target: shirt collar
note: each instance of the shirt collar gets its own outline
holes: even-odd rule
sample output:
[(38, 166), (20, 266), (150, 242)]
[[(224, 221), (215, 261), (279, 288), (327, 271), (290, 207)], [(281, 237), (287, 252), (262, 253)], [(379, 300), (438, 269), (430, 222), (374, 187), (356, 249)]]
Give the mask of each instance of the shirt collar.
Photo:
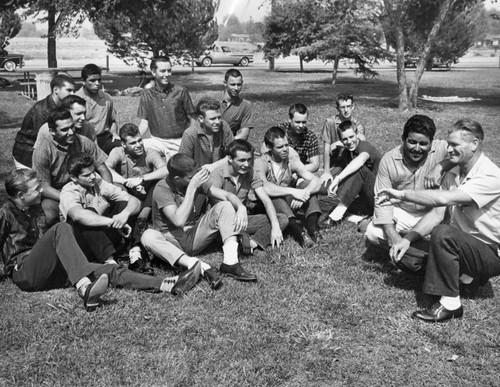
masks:
[(165, 89), (163, 90), (161, 90), (159, 89), (157, 84), (155, 80), (155, 85), (154, 89), (157, 94), (169, 94), (172, 90), (174, 86), (172, 83), (169, 83)]
[(235, 105), (242, 101), (242, 98), (239, 96), (233, 100), (230, 100), (229, 96), (227, 94), (225, 89), (222, 93), (221, 101), (229, 106), (230, 105)]

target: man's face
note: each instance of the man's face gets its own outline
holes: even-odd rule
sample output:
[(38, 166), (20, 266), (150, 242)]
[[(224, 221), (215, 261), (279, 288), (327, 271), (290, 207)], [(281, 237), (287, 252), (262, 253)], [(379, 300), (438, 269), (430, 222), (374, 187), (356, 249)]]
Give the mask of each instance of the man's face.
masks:
[(56, 126), (55, 130), (51, 130), (54, 140), (61, 145), (66, 146), (74, 142), (74, 132), (73, 121), (70, 117), (70, 119), (56, 121)]
[(250, 152), (237, 151), (234, 158), (229, 157), (229, 163), (231, 168), (234, 173), (240, 175), (244, 175), (248, 173), (251, 167), (253, 159), (253, 154)]
[(82, 129), (85, 121), (86, 107), (81, 105), (77, 103), (75, 103), (71, 106), (70, 113), (71, 113), (75, 129), (78, 130)]
[(96, 94), (101, 88), (102, 90), (102, 79), (101, 74), (93, 74), (86, 77), (88, 78), (84, 80), (84, 87), (92, 94)]
[(143, 140), (140, 134), (136, 135), (138, 136), (128, 136), (125, 138), (126, 142), (122, 142), (122, 146), (124, 147), (126, 153), (130, 155), (132, 155), (136, 157), (143, 155), (145, 153), (145, 149), (143, 144)]
[(227, 81), (223, 81), (226, 87), (226, 91), (230, 98), (237, 98), (239, 95), (242, 89), (243, 84), (243, 80), (242, 77), (235, 77), (229, 76)]
[(221, 126), (221, 114), (220, 110), (207, 110), (204, 115), (198, 115), (198, 119), (204, 129), (209, 133), (218, 132)]
[(27, 182), (27, 189), (24, 193), (20, 193), (19, 196), (23, 201), (23, 204), (27, 207), (31, 207), (37, 205), (41, 203), (41, 194), (43, 190), (38, 179), (34, 178)]
[(169, 85), (172, 71), (172, 65), (168, 62), (158, 62), (156, 63), (157, 67), (155, 70), (152, 70), (152, 74), (158, 86), (165, 87)]
[(58, 101), (57, 100), (58, 103), (63, 100), (66, 96), (74, 94), (75, 90), (75, 86), (72, 84), (68, 82), (64, 82), (64, 85), (61, 87), (56, 86), (53, 90), (53, 94), (55, 95)]
[(291, 131), (295, 134), (298, 135), (305, 133), (307, 126), (306, 127), (308, 115), (307, 113), (303, 114), (301, 114), (297, 112), (296, 111), (291, 119), (289, 119)]
[(339, 114), (342, 119), (346, 120), (350, 119), (354, 108), (354, 104), (352, 100), (348, 99), (350, 100), (339, 100), (338, 103), (338, 107), (337, 107)]
[(278, 161), (285, 160), (288, 158), (289, 152), (289, 146), (287, 137), (282, 138), (276, 138), (274, 141), (274, 145), (272, 149), (271, 148), (271, 153), (274, 159)]
[(473, 136), (466, 132), (458, 130), (449, 133), (447, 141), (448, 145), (447, 149), (449, 156), (451, 162), (456, 165), (464, 165), (473, 157), (476, 150), (477, 150), (478, 144), (477, 140), (474, 140)]
[(70, 176), (72, 181), (77, 184), (85, 188), (91, 188), (95, 186), (96, 180), (96, 175), (95, 168), (93, 165), (82, 169), (82, 170), (78, 177)]
[(417, 165), (423, 162), (426, 158), (431, 148), (432, 143), (429, 137), (423, 134), (415, 132), (409, 132), (408, 137), (404, 140), (403, 147), (403, 153), (405, 158), (409, 163), (413, 165)]
[(359, 142), (358, 137), (356, 132), (351, 128), (344, 131), (340, 133), (340, 139), (345, 148), (352, 152), (355, 150), (358, 145)]

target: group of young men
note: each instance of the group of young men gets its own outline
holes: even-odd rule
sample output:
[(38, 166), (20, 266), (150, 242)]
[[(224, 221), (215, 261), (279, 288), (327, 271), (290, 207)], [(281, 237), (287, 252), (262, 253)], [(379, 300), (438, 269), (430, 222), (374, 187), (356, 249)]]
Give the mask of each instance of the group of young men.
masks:
[[(127, 122), (119, 130), (112, 98), (102, 90), (101, 69), (91, 64), (82, 69), (83, 87), (74, 94), (75, 82), (68, 75), (56, 75), (51, 84), (52, 93), (29, 110), (16, 137), (13, 153), (16, 166), (4, 182), (9, 199), (0, 207), (0, 244), (6, 272), (21, 289), (29, 291), (49, 289), (71, 283), (82, 297), (87, 310), (94, 310), (109, 284), (131, 288), (185, 293), (203, 277), (214, 291), (222, 287), (223, 275), (252, 283), (258, 277), (243, 267), (239, 258), (269, 246), (280, 247), (285, 230), (304, 248), (311, 248), (324, 239), (320, 229), (335, 227), (353, 210), (365, 216), (359, 224), (369, 243), (388, 249), (390, 259), (402, 270), (424, 274), (424, 292), (441, 297), (433, 307), (413, 313), (412, 317), (433, 323), (463, 316), (460, 295), (469, 294), (500, 272), (498, 248), (500, 241), (500, 171), (482, 152), (484, 134), (479, 123), (468, 119), (455, 122), (446, 141), (433, 139), (437, 130), (431, 118), (416, 114), (405, 123), (401, 145), (383, 155), (368, 141), (365, 127), (353, 117), (354, 97), (341, 93), (336, 100), (338, 114), (323, 123), (321, 152), (317, 136), (307, 128), (308, 108), (300, 102), (289, 107), (289, 119), (266, 130), (258, 156), (247, 139), (253, 127), (251, 102), (240, 98), (244, 78), (236, 68), (225, 72), (224, 91), (219, 98), (201, 97), (195, 107), (186, 88), (171, 83), (172, 65), (167, 57), (158, 57), (150, 63), (154, 81), (143, 90), (138, 111), (139, 126)], [(147, 258), (150, 254), (183, 271), (178, 277), (156, 278)], [(218, 269), (196, 257), (203, 251), (213, 245), (222, 244), (223, 260)], [(323, 218), (318, 195), (334, 196), (338, 203)], [(116, 263), (128, 254), (128, 267)]]

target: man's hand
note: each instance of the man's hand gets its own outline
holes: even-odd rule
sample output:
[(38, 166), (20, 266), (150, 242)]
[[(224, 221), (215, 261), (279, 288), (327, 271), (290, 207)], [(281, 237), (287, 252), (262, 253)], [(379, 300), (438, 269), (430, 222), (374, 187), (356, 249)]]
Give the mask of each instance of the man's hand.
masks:
[(308, 201), (310, 197), (310, 191), (306, 189), (293, 189), (293, 190), (291, 194), (293, 198), (304, 203)]
[(244, 206), (240, 206), (236, 212), (236, 216), (234, 222), (234, 230), (238, 232), (246, 230), (248, 223), (248, 217), (246, 208)]
[(129, 178), (124, 181), (124, 185), (128, 188), (134, 188), (137, 186), (142, 184), (143, 182), (143, 181), (142, 177), (135, 177), (133, 178)]
[(125, 238), (126, 238), (130, 237), (132, 230), (131, 226), (127, 224), (125, 224), (125, 226), (119, 231), (121, 235)]
[(279, 248), (283, 241), (283, 237), (281, 229), (278, 227), (273, 227), (271, 230), (271, 247), (274, 248), (274, 247)]
[(335, 151), (335, 150), (339, 148), (343, 148), (344, 146), (340, 140), (338, 141), (337, 141), (331, 144), (330, 149), (330, 154)]
[(213, 172), (216, 168), (216, 167), (215, 163), (211, 163), (213, 164), (206, 164), (202, 166), (202, 169), (205, 169), (209, 174)]
[(375, 203), (378, 205), (383, 206), (388, 206), (400, 203), (402, 200), (404, 196), (404, 191), (400, 190), (396, 190), (391, 188), (387, 188), (380, 191), (377, 195), (375, 199)]
[(122, 229), (126, 224), (128, 220), (128, 214), (125, 212), (123, 211), (115, 215), (111, 218), (113, 221), (110, 227), (117, 229)]
[(328, 182), (331, 181), (333, 181), (333, 177), (329, 171), (325, 171), (320, 177), (321, 185), (323, 185), (326, 187), (328, 186)]
[(304, 202), (295, 199), (294, 198), (290, 204), (291, 209), (293, 210), (297, 210), (301, 208), (304, 204)]
[(192, 177), (189, 183), (189, 185), (196, 189), (200, 187), (206, 182), (208, 181), (210, 174), (210, 172), (204, 167), (203, 167)]
[(435, 165), (424, 178), (424, 185), (425, 189), (429, 189), (438, 188), (440, 185), (443, 176), (441, 172), (442, 172), (442, 169), (439, 164)]
[(399, 262), (404, 255), (408, 250), (410, 246), (411, 242), (407, 239), (405, 238), (401, 238), (395, 243), (394, 243), (390, 249), (389, 254), (391, 259), (394, 263)]
[(340, 181), (339, 177), (337, 175), (333, 180), (331, 185), (330, 186), (328, 190), (328, 196), (332, 196), (335, 195), (339, 185)]

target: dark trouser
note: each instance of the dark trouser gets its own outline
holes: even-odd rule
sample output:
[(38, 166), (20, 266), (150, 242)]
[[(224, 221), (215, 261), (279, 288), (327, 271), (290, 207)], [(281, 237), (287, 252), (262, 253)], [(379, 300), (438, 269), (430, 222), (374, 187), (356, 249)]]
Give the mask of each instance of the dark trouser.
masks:
[(452, 226), (446, 225), (437, 225), (431, 235), (431, 245), (425, 273), (423, 289), (424, 293), (434, 295), (454, 297), (459, 296), (459, 279), (462, 274), (470, 276), (480, 285), (486, 283), (489, 278), (500, 275), (500, 259), (495, 248)]
[[(275, 207), (277, 213), (285, 214), (289, 218), (295, 218), (295, 214), (290, 206), (294, 198), (290, 195), (283, 197), (273, 198), (272, 201)], [(307, 202), (303, 204), (302, 209), (304, 210), (306, 218), (313, 213), (317, 213), (321, 214), (321, 210), (319, 204), (318, 198), (316, 194), (312, 194)], [(304, 189), (309, 185), (309, 181), (303, 181), (296, 187), (299, 189)]]
[[(421, 239), (411, 245), (400, 261), (396, 262), (395, 265), (397, 267), (401, 270), (409, 273), (413, 273), (422, 272), (425, 268), (429, 253), (429, 246), (430, 242), (426, 239)], [(389, 251), (390, 247), (386, 240), (382, 240), (377, 246), (385, 250)]]
[(136, 273), (117, 265), (105, 265), (93, 263), (89, 263), (83, 252), (79, 247), (70, 225), (66, 223), (58, 223), (47, 231), (36, 243), (29, 254), (18, 260), (12, 275), (13, 282), (21, 289), (25, 291), (38, 291), (64, 287), (69, 281), (73, 286), (81, 279), (92, 274), (97, 278), (103, 274), (107, 274), (112, 285), (135, 289), (159, 291), (162, 279)]
[[(254, 215), (248, 215), (248, 223), (246, 231), (257, 244), (264, 250), (267, 246), (271, 244), (271, 224), (267, 215), (265, 214), (256, 214)], [(288, 223), (288, 219), (286, 215), (279, 213), (281, 214), (277, 214), (280, 229), (283, 230), (285, 229)]]
[(120, 147), (121, 145), (121, 141), (119, 140), (113, 140), (112, 132), (106, 131), (97, 136), (97, 143), (100, 148), (107, 154), (109, 155), (109, 154), (113, 148)]
[[(337, 196), (340, 202), (349, 208), (350, 206), (358, 195), (362, 201), (367, 211), (367, 215), (372, 215), (374, 210), (374, 187), (376, 176), (374, 172), (365, 166), (363, 166), (356, 172), (344, 179), (339, 185), (337, 192)], [(331, 173), (334, 177), (340, 173), (342, 169), (338, 167), (331, 168)], [(327, 196), (330, 183), (327, 187), (323, 186), (322, 187), (319, 193)]]

